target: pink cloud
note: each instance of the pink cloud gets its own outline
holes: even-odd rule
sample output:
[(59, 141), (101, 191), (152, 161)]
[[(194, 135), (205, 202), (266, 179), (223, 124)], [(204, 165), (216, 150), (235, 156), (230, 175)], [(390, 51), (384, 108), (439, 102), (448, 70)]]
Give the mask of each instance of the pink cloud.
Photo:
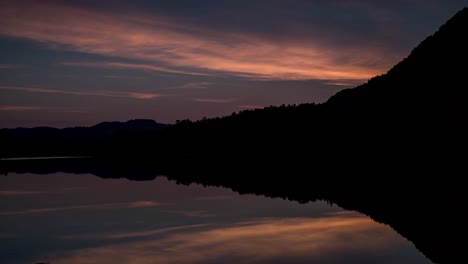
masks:
[(182, 74), (195, 75), (207, 75), (205, 74), (199, 73), (181, 70), (172, 69), (167, 67), (156, 66), (148, 64), (136, 64), (132, 63), (112, 62), (79, 62), (81, 63), (73, 62), (65, 62), (61, 64), (66, 66), (87, 67), (103, 68), (118, 69), (134, 69), (152, 71), (172, 73)]
[(157, 98), (161, 96), (160, 94), (148, 93), (141, 93), (129, 92), (128, 95), (129, 97), (137, 99), (152, 99)]
[(147, 16), (140, 14), (121, 14), (117, 15), (63, 4), (44, 1), (39, 2), (33, 1), (26, 4), (14, 1), (0, 3), (0, 35), (8, 37), (27, 39), (43, 43), (53, 49), (62, 49), (102, 55), (117, 58), (140, 60), (142, 64), (119, 63), (89, 64), (85, 66), (100, 67), (129, 68), (186, 74), (225, 74), (246, 78), (284, 80), (318, 79), (331, 80), (341, 79), (362, 80), (384, 72), (388, 65), (374, 66), (375, 58), (383, 58), (387, 55), (377, 51), (354, 48), (333, 48), (314, 41), (297, 41), (277, 42), (249, 34), (218, 31), (197, 27), (192, 23), (163, 16)]
[(194, 89), (201, 89), (208, 88), (208, 87), (213, 84), (209, 82), (189, 82), (191, 83), (187, 83), (179, 87), (179, 88)]
[[(52, 263), (86, 263), (90, 258), (95, 263), (114, 263), (116, 259), (123, 263), (129, 262), (136, 263), (209, 263), (215, 260), (230, 263), (248, 262), (261, 263), (268, 263), (274, 260), (286, 259), (290, 260), (305, 259), (312, 263), (339, 263), (344, 261), (343, 253), (347, 256), (352, 256), (365, 249), (375, 255), (395, 257), (396, 262), (404, 262), (407, 258), (401, 256), (401, 247), (414, 247), (411, 243), (400, 236), (389, 227), (375, 222), (368, 218), (354, 213), (352, 214), (319, 218), (270, 218), (234, 223), (229, 225), (179, 226), (153, 230), (111, 234), (104, 234), (101, 238), (118, 238), (145, 237), (145, 240), (133, 240), (122, 243), (114, 243), (91, 248), (86, 248), (74, 251), (51, 260)], [(157, 236), (163, 232), (165, 236)], [(395, 248), (395, 252), (389, 251)]]
[[(134, 92), (112, 91), (79, 91), (63, 90), (43, 88), (29, 87), (2, 86), (0, 86), (0, 90), (12, 90), (29, 92), (36, 93), (52, 93), (73, 95), (90, 96), (118, 97), (130, 98), (139, 99), (152, 99), (157, 98), (163, 96), (162, 94), (154, 93)], [(26, 109), (29, 107), (25, 107), (27, 108), (22, 110), (35, 110), (33, 109)]]

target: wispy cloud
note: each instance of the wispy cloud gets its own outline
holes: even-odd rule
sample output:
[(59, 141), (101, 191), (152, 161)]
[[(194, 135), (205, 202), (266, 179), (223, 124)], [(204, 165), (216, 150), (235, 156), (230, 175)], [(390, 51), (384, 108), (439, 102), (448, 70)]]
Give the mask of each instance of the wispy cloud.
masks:
[(161, 94), (149, 93), (141, 93), (133, 92), (129, 92), (127, 93), (128, 97), (129, 97), (137, 99), (152, 99), (156, 98), (161, 97)]
[(184, 89), (203, 89), (207, 88), (213, 84), (210, 82), (188, 82), (190, 83), (186, 83), (179, 87), (179, 88)]
[(126, 203), (127, 207), (132, 208), (150, 207), (158, 206), (162, 204), (161, 203), (153, 201), (134, 201), (136, 202), (131, 202), (127, 204)]
[(206, 89), (212, 85), (212, 83), (210, 82), (189, 82), (184, 84), (170, 87), (160, 88), (155, 89), (159, 91), (164, 90), (193, 90)]
[[(306, 260), (311, 263), (338, 263), (363, 260), (353, 258), (364, 249), (377, 255), (391, 256), (389, 263), (408, 261), (408, 257), (401, 254), (402, 247), (411, 247), (411, 243), (398, 236), (390, 227), (379, 224), (364, 216), (336, 217), (330, 217), (321, 218), (275, 218), (233, 223), (227, 226), (212, 225), (204, 226), (172, 227), (164, 229), (164, 236), (156, 236), (143, 240), (118, 243), (74, 251), (66, 256), (51, 260), (52, 263), (84, 263), (91, 258), (96, 263), (113, 263), (118, 258), (120, 262), (145, 263), (211, 263), (214, 259), (218, 262), (235, 263), (243, 262), (268, 263), (274, 260), (281, 262), (281, 260)], [(103, 237), (125, 238), (160, 234), (161, 230), (152, 230), (117, 234)], [(383, 259), (370, 259), (376, 262)]]
[(196, 102), (213, 103), (230, 103), (235, 101), (237, 99), (231, 98), (194, 98), (191, 100)]
[(112, 69), (133, 69), (149, 71), (163, 72), (172, 73), (192, 75), (206, 75), (206, 74), (188, 71), (173, 69), (166, 67), (157, 66), (149, 64), (124, 63), (122, 62), (64, 62), (61, 64), (66, 66), (83, 67), (103, 68)]
[[(43, 88), (31, 87), (2, 86), (0, 86), (0, 90), (12, 90), (29, 92), (36, 93), (48, 93), (63, 94), (85, 96), (94, 96), (115, 97), (119, 97), (139, 99), (152, 99), (160, 97), (164, 95), (157, 93), (136, 92), (116, 91), (100, 91), (96, 90), (92, 91), (85, 91), (87, 90), (82, 91), (64, 90)], [(27, 109), (27, 108), (23, 110), (35, 110), (33, 109)]]
[(14, 105), (6, 106), (1, 106), (0, 104), (0, 111), (31, 111), (40, 110), (51, 109), (47, 107), (33, 106), (12, 106)]
[(194, 217), (196, 218), (203, 217), (201, 218), (210, 217), (215, 217), (216, 215), (203, 210), (180, 210), (176, 211), (165, 211), (169, 213), (174, 213), (190, 217)]
[(63, 237), (64, 239), (79, 240), (85, 239), (86, 240), (92, 239), (99, 240), (125, 239), (147, 237), (167, 233), (184, 230), (189, 229), (198, 228), (207, 226), (207, 224), (194, 224), (192, 225), (176, 226), (172, 227), (160, 228), (148, 230), (141, 231), (125, 232), (118, 232), (102, 234), (95, 234), (97, 233), (89, 234), (84, 234), (68, 236)]
[(161, 205), (160, 203), (153, 201), (134, 201), (136, 202), (120, 203), (97, 204), (83, 205), (77, 205), (58, 207), (37, 208), (14, 211), (8, 211), (0, 212), (0, 215), (23, 215), (38, 214), (54, 212), (58, 211), (79, 210), (98, 210), (113, 209), (130, 208), (134, 208), (153, 207)]
[(198, 26), (190, 22), (161, 15), (149, 16), (127, 13), (116, 14), (48, 1), (30, 1), (27, 5), (14, 1), (7, 1), (0, 4), (0, 35), (31, 40), (46, 44), (49, 48), (71, 50), (118, 58), (140, 60), (142, 64), (108, 62), (104, 63), (68, 64), (70, 66), (128, 68), (185, 74), (226, 74), (245, 78), (285, 80), (298, 79), (321, 79), (325, 80), (344, 79), (366, 79), (374, 75), (382, 73), (389, 65), (375, 65), (375, 58), (383, 58), (388, 55), (377, 50), (347, 47), (343, 46), (335, 47), (328, 46), (319, 41), (307, 40), (276, 41), (253, 34), (238, 32), (232, 32)]

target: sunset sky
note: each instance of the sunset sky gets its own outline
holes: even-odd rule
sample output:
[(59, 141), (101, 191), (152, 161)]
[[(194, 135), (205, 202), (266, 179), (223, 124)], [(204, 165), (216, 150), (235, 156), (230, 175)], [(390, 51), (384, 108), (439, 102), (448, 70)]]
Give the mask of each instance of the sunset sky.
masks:
[(466, 0), (351, 1), (273, 0), (202, 0), (116, 1), (40, 1), (0, 0), (0, 128), (11, 127), (53, 126), (58, 127), (92, 125), (102, 121), (122, 121), (138, 118), (148, 118), (165, 123), (172, 123), (178, 119), (196, 119), (226, 115), (237, 111), (273, 105), (313, 102), (322, 102), (341, 89), (358, 85), (373, 76), (384, 73), (393, 65), (407, 56), (412, 49), (458, 11), (466, 5)]

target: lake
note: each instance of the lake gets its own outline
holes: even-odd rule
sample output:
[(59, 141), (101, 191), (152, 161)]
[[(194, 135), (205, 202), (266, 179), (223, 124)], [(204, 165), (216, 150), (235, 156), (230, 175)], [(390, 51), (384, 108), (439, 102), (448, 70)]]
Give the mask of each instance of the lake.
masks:
[(160, 175), (154, 181), (132, 181), (125, 179), (103, 179), (90, 174), (75, 174), (57, 173), (41, 175), (10, 173), (0, 177), (0, 263), (64, 263), (68, 264), (105, 263), (420, 263), (431, 263), (413, 244), (386, 225), (380, 224), (359, 213), (342, 209), (324, 202), (301, 204), (297, 202), (252, 195), (241, 195), (228, 189), (198, 185), (179, 185)]

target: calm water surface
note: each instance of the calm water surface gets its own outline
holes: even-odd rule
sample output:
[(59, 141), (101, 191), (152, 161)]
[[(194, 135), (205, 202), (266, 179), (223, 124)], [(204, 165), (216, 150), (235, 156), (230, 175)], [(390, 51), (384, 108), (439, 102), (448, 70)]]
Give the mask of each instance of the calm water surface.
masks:
[(137, 182), (121, 179), (102, 179), (92, 175), (58, 174), (49, 175), (15, 174), (0, 177), (0, 263), (36, 263), (40, 262), (73, 264), (100, 263), (327, 263), (431, 263), (411, 243), (387, 226), (374, 222), (366, 216), (320, 202), (305, 204), (251, 195), (240, 195), (226, 189), (196, 185), (183, 186), (159, 176), (155, 181)]

